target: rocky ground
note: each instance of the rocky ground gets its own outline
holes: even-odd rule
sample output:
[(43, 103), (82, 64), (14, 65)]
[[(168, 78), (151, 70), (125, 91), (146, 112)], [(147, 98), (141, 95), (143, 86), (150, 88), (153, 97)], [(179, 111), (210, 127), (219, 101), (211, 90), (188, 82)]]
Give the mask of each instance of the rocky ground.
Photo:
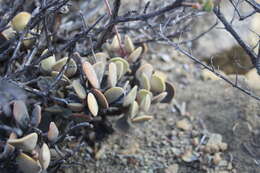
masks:
[[(161, 71), (168, 75), (168, 80), (175, 84), (176, 92), (174, 100), (169, 104), (158, 104), (154, 106), (150, 113), (155, 118), (143, 124), (137, 124), (131, 128), (128, 132), (123, 132), (119, 129), (105, 141), (102, 144), (101, 149), (96, 153), (96, 160), (89, 156), (88, 147), (82, 147), (79, 152), (70, 159), (72, 165), (64, 164), (60, 172), (69, 173), (87, 172), (88, 173), (143, 173), (260, 173), (260, 102), (241, 92), (224, 81), (206, 71), (186, 57), (175, 52), (173, 48), (156, 44), (150, 44), (148, 54), (144, 59), (154, 65), (156, 69)], [(260, 94), (260, 80), (258, 75), (244, 75), (251, 69), (247, 68), (240, 71), (234, 68), (234, 61), (239, 59), (239, 63), (246, 67), (250, 67), (251, 65), (244, 53), (240, 53), (239, 49), (230, 35), (223, 33), (226, 31), (216, 32), (211, 30), (211, 32), (193, 45), (194, 54), (207, 61), (212, 56), (217, 57), (214, 62), (215, 67), (220, 66), (220, 68), (233, 82), (237, 78), (233, 75), (236, 71), (240, 74), (237, 79), (240, 85), (244, 88), (252, 88), (257, 89), (253, 92)], [(202, 18), (203, 25), (199, 22), (194, 33), (204, 31), (216, 21), (211, 18)], [(247, 35), (248, 28), (244, 25), (251, 26), (251, 24), (245, 23), (241, 28), (244, 37), (252, 38)], [(254, 30), (259, 29), (259, 15), (253, 19), (258, 22), (252, 24)], [(78, 28), (79, 24), (72, 24)], [(87, 20), (92, 20), (91, 15)], [(66, 28), (66, 24), (60, 26)], [(127, 6), (127, 3), (122, 4)], [(142, 2), (138, 0), (137, 3)]]
[[(170, 105), (164, 105), (162, 104), (155, 106), (151, 113), (154, 115), (154, 120), (141, 124), (132, 128), (130, 132), (124, 133), (118, 131), (105, 142), (97, 160), (90, 159), (86, 152), (81, 152), (81, 156), (77, 157), (84, 167), (76, 169), (75, 168), (67, 169), (63, 172), (93, 172), (102, 173), (106, 172), (127, 173), (242, 173), (256, 173), (260, 172), (260, 150), (259, 146), (260, 128), (260, 103), (252, 98), (242, 93), (225, 82), (195, 64), (189, 59), (175, 52), (171, 47), (154, 45), (150, 45), (151, 50), (145, 58), (149, 62), (156, 66), (157, 70), (165, 72), (168, 76), (168, 80), (172, 81), (176, 88), (176, 96)], [(248, 58), (245, 54), (237, 45), (230, 35), (220, 29), (215, 29), (202, 38), (195, 44), (193, 54), (209, 62), (207, 58), (214, 56), (214, 65), (227, 74), (232, 81), (236, 81), (235, 73), (242, 74), (238, 77), (239, 85), (249, 89), (255, 88), (255, 92), (259, 94), (259, 77), (256, 75), (244, 76), (249, 70), (251, 65)], [(259, 16), (255, 16), (250, 23), (236, 24), (240, 33), (251, 44), (255, 44), (254, 36), (246, 34), (250, 25), (254, 30), (258, 30)], [(215, 20), (213, 16), (202, 18), (196, 29), (199, 32), (208, 28), (213, 24)], [(223, 8), (225, 13), (231, 18), (229, 6)], [(238, 62), (247, 68), (240, 68), (233, 62)]]
[[(106, 172), (143, 173), (201, 173), (205, 172), (210, 173), (256, 173), (260, 171), (260, 162), (259, 158), (260, 154), (259, 144), (260, 128), (260, 103), (239, 91), (223, 81), (212, 77), (213, 80), (204, 80), (208, 77), (199, 66), (195, 65), (188, 59), (175, 53), (170, 53), (172, 49), (163, 47), (157, 56), (154, 54), (146, 59), (156, 65), (157, 69), (168, 73), (168, 79), (174, 83), (176, 88), (176, 97), (170, 105), (166, 105), (162, 104), (155, 106), (151, 113), (154, 115), (154, 120), (133, 127), (130, 132), (126, 133), (118, 131), (105, 142), (102, 149), (99, 153), (97, 160), (92, 160), (83, 149), (80, 155), (76, 157), (85, 167), (71, 168), (66, 168), (63, 172), (93, 172), (102, 173)], [(248, 87), (244, 76), (239, 76), (238, 80), (243, 87)], [(230, 80), (235, 80), (235, 76), (230, 76)]]

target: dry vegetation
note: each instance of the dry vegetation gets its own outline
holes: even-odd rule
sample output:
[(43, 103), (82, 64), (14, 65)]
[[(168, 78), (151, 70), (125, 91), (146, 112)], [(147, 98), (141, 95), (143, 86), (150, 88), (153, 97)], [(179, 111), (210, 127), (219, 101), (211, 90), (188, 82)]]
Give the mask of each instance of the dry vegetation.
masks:
[[(102, 0), (16, 0), (12, 1), (0, 0), (0, 172), (21, 172), (25, 173), (50, 172), (161, 172), (169, 173), (208, 172), (224, 173), (229, 172), (252, 172), (259, 170), (259, 115), (259, 95), (247, 86), (259, 91), (260, 58), (259, 31), (246, 28), (246, 35), (252, 34), (256, 41), (248, 42), (234, 23), (251, 21), (253, 17), (260, 14), (260, 2), (253, 0), (230, 0), (226, 3), (219, 0), (209, 0), (187, 1), (183, 0), (169, 1), (138, 1), (128, 2), (117, 0), (112, 1)], [(225, 31), (238, 44), (229, 52), (220, 52), (222, 54), (199, 57), (198, 49), (202, 39), (213, 31)], [(225, 10), (228, 4), (232, 16), (229, 18)], [(215, 38), (202, 43), (205, 47), (213, 41), (213, 46)], [(242, 147), (248, 154), (243, 158)], [(246, 73), (247, 79), (238, 75)], [(240, 55), (234, 57), (233, 51)]]

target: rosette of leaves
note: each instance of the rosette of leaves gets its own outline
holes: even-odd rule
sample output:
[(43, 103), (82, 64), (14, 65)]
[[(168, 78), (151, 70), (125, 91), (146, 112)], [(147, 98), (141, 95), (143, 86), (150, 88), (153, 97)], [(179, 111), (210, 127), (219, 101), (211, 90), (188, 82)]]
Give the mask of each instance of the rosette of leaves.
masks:
[[(18, 171), (36, 173), (45, 170), (50, 170), (56, 166), (61, 156), (66, 156), (59, 148), (66, 148), (66, 137), (68, 134), (85, 141), (93, 148), (91, 154), (95, 155), (97, 143), (109, 134), (113, 132), (115, 126), (124, 130), (128, 130), (136, 123), (141, 123), (153, 119), (149, 112), (151, 105), (162, 102), (167, 103), (171, 101), (174, 95), (174, 88), (171, 83), (167, 81), (166, 75), (161, 72), (154, 70), (152, 65), (142, 60), (144, 56), (145, 52), (143, 47), (135, 47), (130, 37), (125, 36), (124, 43), (120, 44), (116, 36), (111, 43), (104, 46), (104, 51), (97, 53), (90, 57), (81, 57), (77, 52), (70, 56), (57, 59), (54, 55), (46, 58), (39, 63), (40, 74), (38, 78), (36, 88), (42, 92), (49, 91), (49, 96), (59, 98), (64, 102), (57, 102), (49, 101), (45, 103), (36, 98), (30, 101), (24, 91), (6, 82), (0, 86), (0, 129), (1, 127), (0, 135), (1, 139), (0, 144), (0, 166), (9, 170), (14, 167), (18, 166)], [(114, 125), (109, 117), (116, 117), (117, 121)], [(74, 130), (81, 126), (83, 122), (88, 124), (76, 131)]]
[[(115, 35), (111, 43), (107, 43), (104, 47), (103, 52), (99, 52), (90, 57), (82, 57), (76, 52), (69, 61), (67, 57), (57, 60), (52, 56), (42, 61), (40, 65), (43, 73), (47, 73), (56, 76), (63, 70), (62, 80), (64, 80), (64, 85), (57, 90), (56, 94), (68, 101), (66, 106), (71, 112), (70, 118), (78, 122), (87, 121), (94, 125), (94, 132), (84, 134), (90, 134), (88, 139), (94, 140), (102, 139), (106, 133), (113, 132), (113, 126), (107, 117), (115, 116), (119, 117), (116, 126), (121, 127), (127, 130), (135, 123), (141, 123), (153, 119), (153, 116), (149, 114), (150, 105), (158, 103), (167, 103), (171, 101), (174, 95), (174, 88), (172, 84), (167, 81), (167, 77), (164, 73), (154, 70), (152, 65), (142, 60), (144, 56), (145, 52), (143, 47), (135, 47), (130, 37), (126, 35), (124, 38), (124, 43), (120, 44), (118, 39)], [(68, 67), (64, 71), (64, 66)]]

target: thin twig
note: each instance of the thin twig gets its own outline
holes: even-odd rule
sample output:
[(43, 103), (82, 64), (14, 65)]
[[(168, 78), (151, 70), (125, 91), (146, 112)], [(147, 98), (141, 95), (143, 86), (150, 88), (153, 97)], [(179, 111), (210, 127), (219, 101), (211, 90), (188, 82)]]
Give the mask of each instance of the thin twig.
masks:
[(237, 85), (226, 77), (217, 71), (214, 70), (214, 68), (212, 68), (205, 64), (200, 60), (192, 55), (186, 51), (180, 48), (179, 45), (171, 41), (166, 37), (165, 37), (163, 33), (160, 33), (161, 37), (170, 45), (174, 47), (175, 49), (188, 57), (205, 68), (212, 72), (219, 77), (231, 85), (235, 88), (236, 88), (246, 94), (259, 101), (260, 101), (260, 97), (252, 93), (252, 92)]
[[(215, 7), (213, 11), (214, 11), (215, 14), (225, 27), (225, 28), (234, 38), (238, 43), (245, 51), (248, 54), (251, 59), (252, 64), (255, 65), (256, 65), (256, 62), (257, 56), (254, 52), (249, 46), (249, 45), (245, 43), (239, 35), (229, 23), (223, 14), (224, 13), (221, 13), (219, 8)], [(260, 69), (256, 69), (258, 70), (258, 74), (260, 75)]]

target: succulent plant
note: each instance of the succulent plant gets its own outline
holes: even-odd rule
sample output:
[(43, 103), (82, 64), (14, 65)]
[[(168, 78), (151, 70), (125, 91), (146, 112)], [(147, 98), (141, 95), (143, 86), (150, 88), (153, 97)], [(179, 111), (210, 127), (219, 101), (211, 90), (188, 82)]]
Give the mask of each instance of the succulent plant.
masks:
[[(154, 118), (149, 112), (151, 104), (170, 102), (174, 96), (175, 91), (173, 85), (167, 81), (167, 77), (164, 73), (154, 70), (152, 65), (142, 60), (144, 54), (143, 47), (136, 47), (129, 36), (125, 36), (123, 45), (120, 44), (115, 36), (111, 44), (106, 44), (103, 51), (95, 54), (91, 57), (81, 57), (77, 52), (70, 56), (57, 59), (53, 54), (39, 63), (40, 69), (36, 87), (39, 91), (46, 92), (55, 97), (65, 100), (65, 102), (38, 102), (32, 95), (28, 96), (25, 92), (9, 83), (4, 81), (5, 85), (0, 85), (0, 101), (0, 128), (5, 130), (0, 133), (1, 137), (0, 150), (0, 160), (5, 168), (11, 163), (17, 166), (21, 171), (34, 173), (49, 169), (49, 165), (52, 163), (51, 158), (55, 160), (56, 156), (54, 151), (59, 147), (64, 146), (63, 142), (67, 140), (66, 137), (70, 133), (81, 139), (86, 141), (91, 147), (96, 147), (95, 143), (103, 139), (116, 128), (128, 131), (134, 124), (144, 122)], [(109, 117), (118, 117), (115, 124)], [(80, 131), (72, 131), (79, 127), (85, 127)], [(59, 155), (67, 155), (60, 151)], [(46, 50), (41, 54), (46, 54)], [(86, 126), (80, 126), (85, 123)], [(9, 157), (8, 161), (4, 160)]]
[[(39, 133), (34, 132), (34, 128), (37, 128), (41, 122), (42, 115), (41, 112), (41, 108), (39, 105), (35, 105), (32, 111), (31, 115), (29, 115), (25, 102), (26, 101), (20, 100), (13, 100), (11, 104), (12, 104), (13, 108), (12, 117), (7, 117), (4, 111), (1, 115), (6, 117), (1, 117), (0, 123), (1, 128), (9, 128), (9, 132), (7, 131), (0, 135), (5, 137), (1, 138), (6, 140), (1, 148), (0, 161), (4, 164), (9, 164), (7, 160), (8, 160), (9, 156), (16, 156), (11, 159), (15, 164), (16, 163), (20, 171), (34, 173), (39, 172), (48, 168), (51, 159), (50, 155), (50, 151), (48, 146), (43, 140), (39, 139)], [(48, 138), (50, 141), (49, 136), (51, 136), (52, 141), (58, 135), (54, 128), (50, 128), (48, 131)], [(14, 121), (14, 126), (12, 127), (10, 122), (10, 126), (2, 125), (3, 121), (8, 122)], [(21, 131), (15, 130), (15, 128), (20, 130)]]
[(134, 44), (129, 36), (125, 36), (123, 48), (121, 51), (117, 37), (114, 37), (111, 44), (106, 44), (104, 52), (95, 53), (91, 59), (95, 59), (94, 63), (89, 62), (87, 58), (81, 57), (77, 54), (77, 58), (81, 61), (84, 80), (80, 80), (79, 76), (74, 78), (67, 76), (72, 81), (70, 85), (72, 90), (67, 92), (67, 96), (72, 95), (76, 95), (78, 99), (71, 100), (67, 107), (73, 108), (73, 112), (79, 112), (83, 114), (91, 115), (90, 118), (102, 117), (106, 116), (104, 112), (114, 109), (119, 110), (119, 113), (124, 115), (129, 123), (130, 124), (152, 119), (154, 117), (146, 115), (149, 111), (150, 105), (159, 102), (170, 102), (174, 95), (174, 87), (168, 82), (164, 73), (154, 70), (152, 65), (142, 61), (143, 54), (142, 47), (135, 48)]

